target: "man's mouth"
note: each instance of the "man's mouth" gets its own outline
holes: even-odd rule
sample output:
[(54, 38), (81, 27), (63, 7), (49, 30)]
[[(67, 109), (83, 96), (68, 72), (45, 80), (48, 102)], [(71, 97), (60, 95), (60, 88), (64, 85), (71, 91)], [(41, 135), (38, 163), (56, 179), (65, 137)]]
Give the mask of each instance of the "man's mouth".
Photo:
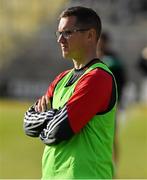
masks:
[(60, 47), (64, 50), (67, 50), (67, 46), (62, 46)]

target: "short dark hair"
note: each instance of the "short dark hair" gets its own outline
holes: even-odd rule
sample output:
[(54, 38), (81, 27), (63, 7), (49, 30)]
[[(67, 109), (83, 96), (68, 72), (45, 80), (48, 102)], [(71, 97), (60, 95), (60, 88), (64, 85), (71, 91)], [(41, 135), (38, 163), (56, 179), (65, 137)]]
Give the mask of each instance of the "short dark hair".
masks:
[(93, 9), (85, 7), (79, 6), (74, 6), (76, 7), (71, 7), (64, 10), (59, 17), (59, 19), (63, 18), (64, 17), (75, 16), (77, 19), (76, 26), (80, 28), (94, 28), (96, 30), (97, 40), (99, 39), (101, 32), (102, 27), (101, 20), (99, 16)]

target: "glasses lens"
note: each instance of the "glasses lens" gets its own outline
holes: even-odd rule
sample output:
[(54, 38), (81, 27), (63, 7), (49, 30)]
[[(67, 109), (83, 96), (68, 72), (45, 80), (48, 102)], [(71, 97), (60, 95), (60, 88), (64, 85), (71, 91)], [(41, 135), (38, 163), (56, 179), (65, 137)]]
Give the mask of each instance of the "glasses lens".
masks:
[(63, 38), (68, 39), (72, 34), (73, 33), (80, 31), (83, 32), (88, 30), (90, 29), (73, 29), (75, 30), (70, 30), (59, 32), (61, 31), (56, 31), (56, 36), (58, 40), (61, 34), (63, 37)]
[(72, 34), (74, 31), (71, 31), (70, 30), (62, 32), (64, 38), (68, 39)]
[(57, 39), (59, 38), (62, 33), (63, 32), (56, 31), (56, 35)]
[(56, 34), (57, 40), (60, 36), (61, 35), (64, 37), (62, 38), (68, 39), (74, 31), (63, 31), (61, 32), (57, 31)]

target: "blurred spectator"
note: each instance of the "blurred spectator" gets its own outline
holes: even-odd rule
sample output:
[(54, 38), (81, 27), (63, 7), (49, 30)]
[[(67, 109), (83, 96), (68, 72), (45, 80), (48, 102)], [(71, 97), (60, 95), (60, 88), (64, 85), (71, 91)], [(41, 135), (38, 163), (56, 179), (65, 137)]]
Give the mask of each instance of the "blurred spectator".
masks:
[(118, 99), (120, 103), (122, 95), (123, 90), (126, 80), (125, 73), (125, 69), (123, 64), (119, 58), (116, 52), (110, 48), (110, 39), (111, 41), (109, 34), (107, 32), (103, 32), (101, 35), (101, 37), (98, 44), (98, 51), (97, 49), (98, 57), (110, 68), (114, 75), (117, 83), (118, 89)]
[[(125, 74), (124, 67), (117, 54), (114, 50), (111, 49), (110, 41), (110, 37), (108, 33), (107, 32), (103, 32), (101, 35), (98, 45), (98, 49), (97, 50), (98, 56), (110, 69), (113, 73), (115, 77), (118, 89), (118, 96), (119, 108), (121, 107), (120, 102), (121, 102), (122, 94), (122, 93), (126, 79)], [(114, 154), (113, 154), (116, 165), (118, 164), (119, 157), (119, 153), (118, 136), (118, 122), (116, 121), (115, 139), (114, 142)]]
[(139, 62), (139, 67), (142, 73), (147, 76), (147, 47), (143, 48), (143, 49), (141, 53), (141, 57), (140, 55), (139, 61), (138, 64)]
[(139, 69), (143, 75), (143, 76), (140, 82), (139, 91), (139, 100), (141, 100), (143, 102), (147, 103), (147, 46), (143, 48), (141, 52), (141, 54), (138, 60), (138, 64), (137, 64)]

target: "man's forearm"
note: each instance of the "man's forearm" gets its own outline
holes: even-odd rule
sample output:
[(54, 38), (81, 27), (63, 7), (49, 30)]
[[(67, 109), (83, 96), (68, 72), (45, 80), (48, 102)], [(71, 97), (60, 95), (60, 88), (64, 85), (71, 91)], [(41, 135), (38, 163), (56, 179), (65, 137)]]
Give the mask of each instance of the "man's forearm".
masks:
[(51, 110), (45, 112), (41, 112), (41, 113), (35, 111), (34, 106), (32, 106), (25, 114), (24, 118), (24, 122), (23, 127), (26, 134), (26, 135), (34, 137), (38, 137), (43, 129), (44, 128), (46, 127), (48, 121), (50, 121), (53, 117), (53, 116), (55, 113), (55, 111), (51, 109)]
[(45, 112), (36, 112), (34, 106), (33, 106), (25, 113), (24, 122), (24, 130), (26, 134), (27, 135), (33, 137), (39, 137), (40, 135), (41, 140), (46, 144), (50, 145), (52, 144), (56, 144), (64, 140), (67, 140), (71, 138), (74, 134), (74, 133), (69, 123), (67, 111), (66, 106), (59, 110), (54, 110), (52, 109)]

